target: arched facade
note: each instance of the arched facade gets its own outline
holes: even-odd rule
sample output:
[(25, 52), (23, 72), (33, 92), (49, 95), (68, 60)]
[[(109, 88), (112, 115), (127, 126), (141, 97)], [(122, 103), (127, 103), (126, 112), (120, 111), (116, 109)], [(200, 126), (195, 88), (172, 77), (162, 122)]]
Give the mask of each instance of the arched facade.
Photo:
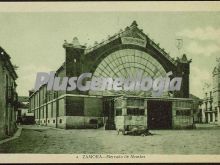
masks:
[(180, 91), (170, 92), (172, 93), (165, 92), (158, 96), (152, 96), (151, 90), (144, 92), (143, 91), (107, 90), (103, 92), (74, 90), (72, 91), (56, 91), (46, 92), (46, 86), (44, 86), (30, 96), (31, 111), (35, 113), (35, 120), (38, 124), (62, 128), (95, 128), (105, 126), (105, 129), (118, 129), (120, 128), (129, 130), (134, 126), (141, 126), (158, 129), (183, 128), (191, 128), (193, 123), (192, 112), (192, 101), (189, 97), (189, 84), (190, 64), (191, 60), (188, 60), (184, 54), (181, 58), (174, 59), (145, 34), (137, 26), (136, 22), (133, 22), (131, 26), (127, 27), (123, 30), (111, 37), (101, 43), (97, 44), (90, 48), (79, 44), (78, 38), (74, 38), (72, 43), (65, 42), (63, 46), (66, 52), (66, 56), (65, 63), (56, 71), (56, 76), (61, 77), (78, 77), (84, 73), (92, 73), (93, 77), (118, 78), (133, 78), (142, 72), (141, 76), (154, 78), (161, 77), (165, 77), (168, 72), (172, 72), (171, 80), (174, 77), (182, 77), (182, 82)]
[[(113, 52), (106, 57), (98, 64), (93, 74), (94, 77), (102, 77), (109, 78), (109, 77), (114, 79), (117, 78), (123, 78), (127, 79), (132, 78), (136, 78), (140, 72), (141, 74), (141, 78), (146, 77), (150, 77), (154, 79), (161, 76), (161, 77), (165, 77), (166, 76), (166, 72), (162, 65), (153, 57), (146, 52), (141, 50), (136, 49), (132, 49), (124, 48), (126, 49), (121, 49), (114, 52)], [(123, 91), (103, 91), (105, 92), (90, 91), (90, 94), (99, 95), (107, 95), (122, 94), (138, 96), (151, 96), (151, 92), (135, 91), (125, 91), (121, 90)]]
[[(154, 77), (160, 75), (164, 76), (165, 72), (167, 73), (171, 71), (174, 74), (170, 77), (182, 77), (181, 91), (174, 92), (174, 97), (185, 98), (189, 98), (189, 77), (190, 63), (191, 61), (187, 59), (185, 55), (180, 59), (179, 58), (175, 60), (163, 49), (146, 35), (138, 28), (136, 23), (134, 23), (129, 27), (128, 27), (123, 31), (111, 37), (107, 40), (91, 48), (87, 48), (83, 46), (79, 45), (75, 45), (72, 43), (66, 43), (63, 45), (66, 50), (66, 74), (70, 77), (74, 76), (78, 76), (83, 73), (88, 73), (97, 74), (106, 61), (106, 60), (117, 66), (115, 66), (113, 71), (113, 66), (109, 68), (107, 64), (105, 69), (108, 69), (108, 73), (104, 75), (115, 76), (115, 70), (121, 71), (134, 69), (135, 66), (132, 64), (137, 64), (141, 70), (150, 76)], [(142, 60), (139, 66), (138, 62), (132, 61), (139, 58), (134, 59), (136, 52), (138, 57), (141, 53)], [(153, 63), (154, 63), (158, 66), (150, 68), (147, 67)], [(129, 60), (132, 62), (130, 66), (122, 66), (126, 63), (129, 64)], [(124, 57), (116, 59), (117, 57), (121, 57), (122, 52)], [(126, 76), (126, 73), (120, 73), (124, 76)], [(163, 73), (161, 73), (161, 68), (163, 68)], [(149, 68), (148, 72), (144, 69)], [(152, 73), (150, 73), (150, 69), (152, 69)], [(137, 92), (137, 96), (141, 95)], [(120, 67), (120, 62), (123, 64)], [(143, 96), (149, 96), (145, 95), (141, 94)], [(131, 54), (135, 54), (132, 56)], [(150, 60), (146, 59), (149, 58)], [(85, 94), (85, 92), (82, 93)]]

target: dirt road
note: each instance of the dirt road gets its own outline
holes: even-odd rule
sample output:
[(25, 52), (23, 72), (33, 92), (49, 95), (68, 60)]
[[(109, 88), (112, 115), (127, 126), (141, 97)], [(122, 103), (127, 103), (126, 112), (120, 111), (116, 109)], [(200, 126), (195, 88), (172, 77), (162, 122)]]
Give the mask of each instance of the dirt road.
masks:
[(0, 153), (55, 153), (87, 154), (92, 153), (115, 154), (120, 153), (133, 154), (131, 153), (140, 154), (220, 154), (220, 129), (192, 130), (156, 130), (150, 131), (155, 135), (143, 137), (139, 136), (131, 136), (117, 135), (117, 131), (112, 131), (100, 129), (62, 130), (64, 129), (54, 129), (46, 127), (41, 127), (27, 126), (23, 128), (21, 136), (17, 139), (0, 145)]

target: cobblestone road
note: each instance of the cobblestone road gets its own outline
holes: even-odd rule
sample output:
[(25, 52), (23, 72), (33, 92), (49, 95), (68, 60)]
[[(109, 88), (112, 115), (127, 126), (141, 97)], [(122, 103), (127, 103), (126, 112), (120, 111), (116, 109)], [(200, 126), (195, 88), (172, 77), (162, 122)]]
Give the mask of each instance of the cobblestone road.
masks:
[(91, 153), (115, 154), (124, 153), (131, 154), (133, 153), (138, 154), (142, 153), (143, 154), (220, 154), (220, 129), (192, 130), (152, 130), (153, 136), (148, 136), (144, 137), (138, 136), (129, 136), (117, 135), (116, 131), (109, 131), (101, 129), (90, 129), (72, 130), (54, 129), (46, 127), (28, 126), (24, 126), (20, 137), (19, 138), (6, 143), (0, 145), (0, 153), (58, 153), (87, 154)]

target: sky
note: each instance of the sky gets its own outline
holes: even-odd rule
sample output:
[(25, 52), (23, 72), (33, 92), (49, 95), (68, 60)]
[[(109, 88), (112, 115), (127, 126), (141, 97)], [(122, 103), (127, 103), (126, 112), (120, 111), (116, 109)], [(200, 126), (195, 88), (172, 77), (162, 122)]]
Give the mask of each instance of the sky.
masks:
[[(213, 69), (216, 64), (216, 58), (220, 56), (220, 12), (83, 12), (35, 13), (0, 13), (0, 44), (11, 57), (12, 63), (18, 66), (17, 73), (19, 77), (16, 81), (18, 85), (17, 91), (20, 96), (28, 96), (28, 90), (33, 89), (34, 87), (37, 72), (44, 72), (55, 71), (65, 61), (65, 52), (62, 46), (65, 40), (71, 42), (74, 37), (78, 37), (81, 44), (93, 45), (95, 41), (99, 42), (111, 35), (117, 33), (120, 29), (124, 29), (126, 26), (130, 26), (135, 19), (139, 28), (152, 39), (168, 52), (171, 57), (178, 57), (184, 53), (192, 60), (190, 72), (190, 93), (202, 98), (204, 92), (202, 90), (205, 82), (211, 84), (212, 80), (212, 73)], [(176, 45), (178, 37), (183, 39), (183, 46), (179, 52)]]

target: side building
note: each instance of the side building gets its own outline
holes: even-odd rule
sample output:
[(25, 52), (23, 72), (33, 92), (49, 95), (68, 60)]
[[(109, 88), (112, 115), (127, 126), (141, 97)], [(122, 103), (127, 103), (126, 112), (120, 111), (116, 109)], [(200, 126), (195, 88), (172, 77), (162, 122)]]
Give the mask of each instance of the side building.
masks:
[(214, 114), (214, 119), (216, 122), (216, 123), (220, 124), (220, 58), (218, 58), (217, 61), (218, 64), (217, 65), (214, 69), (212, 74), (213, 80), (213, 108), (215, 115)]
[[(90, 96), (75, 94), (69, 94), (65, 91), (47, 91), (47, 85), (42, 85), (38, 91), (29, 91), (30, 97), (29, 96), (30, 107), (30, 112), (34, 113), (35, 119), (36, 124), (49, 126), (54, 127), (67, 129), (72, 128), (95, 128), (99, 127), (103, 125), (102, 102), (102, 97), (98, 96)], [(62, 77), (66, 76), (66, 70), (65, 68), (66, 64), (64, 63), (56, 72), (55, 76)]]
[(212, 74), (212, 84), (211, 88), (212, 89), (206, 90), (205, 95), (203, 100), (202, 111), (202, 118), (203, 123), (209, 123), (220, 124), (220, 61), (218, 58), (217, 60), (218, 64), (214, 68)]
[(16, 130), (16, 116), (17, 104), (18, 96), (16, 92), (16, 87), (17, 85), (15, 81), (18, 77), (12, 64), (10, 60), (10, 57), (3, 48), (0, 47), (0, 139), (2, 139), (8, 136), (11, 136)]

